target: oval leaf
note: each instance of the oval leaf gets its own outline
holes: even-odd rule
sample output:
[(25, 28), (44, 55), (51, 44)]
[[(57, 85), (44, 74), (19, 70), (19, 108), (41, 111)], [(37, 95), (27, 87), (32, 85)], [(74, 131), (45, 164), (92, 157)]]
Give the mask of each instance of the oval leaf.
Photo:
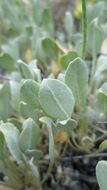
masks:
[(70, 63), (67, 69), (65, 76), (65, 82), (72, 91), (75, 99), (76, 101), (76, 103), (77, 109), (79, 105), (79, 108), (84, 107), (84, 106), (86, 103), (87, 92), (88, 86), (88, 70), (85, 62), (80, 58), (76, 58), (75, 60)]
[(96, 104), (99, 110), (100, 111), (105, 114), (107, 114), (107, 82), (103, 84), (101, 88), (100, 88), (98, 93), (97, 96), (97, 100)]
[(68, 51), (66, 54), (62, 55), (59, 61), (59, 63), (60, 63), (62, 67), (66, 69), (71, 61), (73, 61), (76, 57), (77, 59), (78, 55), (77, 52), (73, 51)]
[(52, 79), (44, 79), (41, 85), (40, 90), (40, 99), (41, 105), (45, 112), (50, 116), (56, 119), (63, 120), (68, 118), (71, 117), (74, 107), (74, 98), (71, 90), (63, 83), (58, 80)]
[(40, 129), (39, 128), (36, 124), (33, 119), (29, 118), (30, 119), (25, 120), (23, 124), (23, 129), (19, 137), (19, 144), (22, 151), (24, 152), (29, 149), (34, 149), (36, 146), (37, 145), (40, 133)]
[(33, 108), (40, 108), (39, 98), (38, 94), (39, 90), (39, 84), (36, 82), (30, 79), (26, 80), (25, 80), (22, 85), (21, 88), (21, 100), (25, 102), (30, 106)]
[(57, 60), (59, 51), (59, 49), (55, 41), (50, 38), (44, 38), (42, 41), (42, 46), (44, 51), (47, 56), (48, 57), (52, 59)]
[(4, 69), (8, 71), (12, 71), (15, 70), (15, 63), (13, 59), (9, 54), (5, 53), (1, 54), (0, 55), (0, 68)]
[(18, 141), (19, 139), (19, 133), (18, 129), (11, 124), (9, 123), (5, 123), (7, 124), (2, 124), (0, 127), (0, 131), (3, 135), (6, 142), (8, 148), (10, 152), (13, 157), (17, 162), (19, 165), (22, 159), (22, 156), (21, 151), (19, 147)]

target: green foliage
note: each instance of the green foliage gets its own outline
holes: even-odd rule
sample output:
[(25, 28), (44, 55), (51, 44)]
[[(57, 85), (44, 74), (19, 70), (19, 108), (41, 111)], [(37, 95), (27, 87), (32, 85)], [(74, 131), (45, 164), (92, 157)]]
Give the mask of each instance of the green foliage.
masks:
[(22, 85), (21, 88), (21, 100), (28, 104), (30, 106), (34, 108), (40, 108), (39, 93), (38, 95), (39, 91), (39, 87), (40, 88), (38, 83), (37, 82), (30, 79), (29, 80), (25, 80)]
[[(81, 32), (81, 26), (77, 34), (75, 24), (75, 19), (72, 12), (66, 12), (64, 19), (64, 31), (60, 32), (57, 30), (55, 33), (52, 13), (48, 2), (42, 7), (39, 0), (27, 1), (29, 2), (12, 0), (8, 1), (0, 0), (0, 47), (1, 51), (0, 58), (0, 168), (7, 180), (2, 182), (4, 185), (9, 186), (17, 190), (27, 188), (30, 186), (36, 189), (40, 190), (45, 182), (48, 178), (54, 166), (58, 164), (57, 160), (61, 155), (61, 150), (67, 146), (71, 145), (72, 149), (79, 152), (88, 153), (102, 151), (106, 149), (106, 141), (101, 142), (98, 150), (95, 145), (98, 140), (97, 134), (97, 130), (103, 133), (100, 138), (107, 137), (107, 132), (101, 129), (99, 123), (106, 122), (107, 110), (107, 56), (100, 53), (103, 40), (107, 35), (105, 22), (107, 17), (105, 13), (107, 1), (97, 2), (92, 6), (87, 4), (87, 26), (84, 33)], [(104, 161), (100, 168), (100, 162), (97, 167), (97, 176), (101, 190), (106, 190), (104, 185), (106, 163)], [(44, 163), (46, 163), (47, 170), (41, 174), (41, 169)], [(82, 46), (84, 50), (83, 55), (81, 55)]]
[(10, 71), (14, 70), (15, 69), (15, 65), (14, 61), (10, 55), (5, 53), (2, 53), (0, 56), (0, 68)]
[(66, 83), (72, 91), (75, 99), (76, 101), (76, 105), (77, 109), (80, 108), (78, 109), (84, 108), (84, 107), (86, 103), (87, 94), (88, 84), (88, 71), (86, 63), (81, 59), (80, 58), (76, 58), (75, 60), (70, 63), (66, 71), (65, 76), (65, 81)]

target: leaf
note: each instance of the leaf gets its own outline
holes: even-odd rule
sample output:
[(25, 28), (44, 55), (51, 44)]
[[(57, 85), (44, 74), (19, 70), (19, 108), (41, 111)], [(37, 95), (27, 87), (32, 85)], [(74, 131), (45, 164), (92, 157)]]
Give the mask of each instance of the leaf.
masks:
[(40, 1), (38, 0), (33, 0), (32, 3), (32, 13), (34, 21), (36, 24), (36, 25), (40, 25), (41, 22), (42, 12), (40, 4)]
[(107, 71), (107, 56), (101, 55), (98, 60), (97, 62), (96, 69), (95, 76), (96, 80), (98, 76), (99, 77), (101, 73), (105, 71), (106, 69)]
[[(14, 65), (15, 67), (15, 62), (17, 62), (17, 60), (18, 60), (20, 56), (19, 47), (19, 40), (22, 40), (20, 36), (13, 39), (12, 40), (13, 36), (12, 34), (12, 37), (9, 42), (9, 39), (3, 46), (2, 44), (2, 48), (1, 46), (3, 52), (4, 52), (10, 56), (11, 56), (11, 57), (14, 61)], [(8, 32), (9, 34), (9, 31)]]
[(50, 161), (48, 170), (42, 182), (43, 184), (45, 180), (46, 181), (49, 176), (51, 171), (53, 167), (55, 157), (54, 152), (54, 140), (52, 131), (52, 127), (50, 125), (49, 118), (45, 117), (41, 117), (43, 118), (40, 118), (40, 120), (44, 125), (45, 123), (46, 128), (47, 127), (49, 135), (49, 149)]
[(31, 70), (32, 72), (33, 70), (34, 79), (35, 81), (40, 82), (41, 82), (41, 73), (39, 68), (38, 70), (37, 64), (37, 60), (32, 60), (31, 62), (30, 60), (29, 67)]
[(99, 149), (101, 151), (103, 151), (107, 149), (107, 139), (105, 140), (100, 144)]
[(70, 135), (73, 129), (77, 126), (77, 122), (75, 120), (71, 119), (66, 119), (68, 120), (65, 120), (57, 122), (57, 128), (61, 130), (62, 132), (62, 130), (65, 131)]
[(77, 58), (69, 64), (69, 65), (66, 71), (65, 76), (65, 82), (72, 91), (75, 99), (76, 105), (76, 107), (80, 109), (84, 108), (84, 107), (86, 103), (87, 94), (88, 84), (88, 71), (86, 63), (80, 58), (79, 57)]
[(5, 146), (3, 134), (1, 132), (0, 134), (0, 160), (3, 159), (4, 159), (4, 146)]
[(18, 82), (14, 81), (10, 81), (9, 85), (10, 84), (11, 99), (11, 104), (14, 110), (18, 112), (19, 112), (19, 108), (20, 96), (20, 86)]
[(22, 160), (22, 156), (19, 146), (18, 142), (19, 138), (19, 133), (18, 129), (11, 124), (10, 123), (7, 123), (0, 125), (0, 131), (3, 135), (6, 142), (7, 146), (9, 150), (9, 151), (18, 164), (20, 164), (21, 160)]
[(11, 71), (15, 70), (15, 65), (14, 60), (10, 55), (6, 53), (2, 53), (1, 55), (0, 53), (0, 68), (8, 71)]
[(46, 38), (42, 39), (42, 46), (44, 51), (48, 58), (49, 57), (51, 59), (55, 60), (55, 62), (58, 58), (59, 49), (55, 41), (50, 38), (44, 37)]
[(32, 108), (32, 107), (27, 104), (23, 102), (20, 102), (20, 113), (23, 118), (24, 116), (24, 119), (28, 119), (29, 117), (33, 119), (35, 120), (33, 121), (37, 121), (38, 117), (38, 115), (37, 110)]
[(89, 25), (88, 28), (88, 38), (87, 36), (88, 42), (88, 47), (95, 56), (100, 50), (102, 44), (103, 38), (103, 33), (101, 28), (99, 24), (98, 23), (98, 19), (96, 18), (93, 20), (92, 21)]
[(68, 36), (68, 40), (70, 40), (72, 36), (74, 28), (74, 22), (73, 17), (71, 13), (72, 12), (67, 11), (65, 14), (64, 25)]
[(44, 8), (42, 15), (42, 20), (44, 29), (52, 36), (53, 36), (54, 32), (53, 22), (51, 12), (49, 8)]
[(36, 123), (35, 123), (33, 119), (29, 118), (30, 119), (25, 120), (23, 124), (23, 129), (19, 137), (19, 141), (20, 149), (24, 152), (29, 149), (30, 151), (30, 149), (34, 149), (36, 146), (38, 142), (40, 135), (40, 130)]
[(27, 149), (25, 152), (25, 153), (31, 160), (32, 156), (34, 159), (38, 159), (37, 160), (42, 158), (43, 156), (43, 155), (42, 151), (41, 151), (37, 149), (31, 149), (33, 150), (29, 149), (31, 150)]
[(74, 98), (72, 94), (72, 91), (63, 83), (58, 80), (54, 79), (44, 79), (40, 87), (40, 102), (43, 109), (47, 114), (53, 118), (61, 120), (66, 119), (70, 117), (71, 117), (74, 107)]
[(23, 101), (33, 108), (38, 108), (42, 107), (40, 105), (38, 93), (39, 93), (39, 88), (40, 88), (38, 83), (37, 82), (30, 79), (26, 80), (25, 80), (22, 85), (21, 88), (21, 100)]
[(103, 161), (99, 161), (96, 167), (96, 174), (98, 182), (100, 189), (101, 190), (106, 190), (107, 188), (107, 161), (105, 161), (101, 160)]
[(5, 121), (11, 114), (11, 108), (10, 101), (11, 97), (10, 92), (10, 88), (9, 83), (5, 83), (2, 87), (1, 89), (0, 87), (0, 120), (1, 120)]
[(60, 58), (59, 62), (64, 69), (66, 69), (71, 61), (73, 61), (76, 57), (77, 59), (78, 55), (77, 52), (73, 51), (68, 51), (67, 53), (62, 55)]
[(20, 63), (20, 66), (22, 73), (26, 79), (33, 79), (34, 77), (33, 72), (29, 66), (25, 63), (23, 61), (19, 60), (18, 63), (19, 65)]
[(96, 104), (99, 111), (105, 114), (107, 114), (107, 81), (106, 84), (105, 82), (99, 90), (97, 94), (97, 99)]

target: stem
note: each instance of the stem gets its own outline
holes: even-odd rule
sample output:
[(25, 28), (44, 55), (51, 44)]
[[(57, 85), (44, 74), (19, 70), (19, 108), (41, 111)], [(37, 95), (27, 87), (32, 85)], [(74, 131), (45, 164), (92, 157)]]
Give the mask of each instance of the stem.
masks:
[(87, 20), (86, 7), (86, 0), (82, 0), (82, 14), (83, 22), (82, 26), (83, 30), (83, 42), (82, 53), (82, 57), (84, 60), (86, 51), (87, 37)]
[(90, 86), (89, 91), (89, 95), (93, 92), (94, 82), (94, 76), (96, 67), (96, 63), (97, 59), (96, 54), (95, 54), (93, 49), (93, 53), (92, 58), (93, 56), (92, 60), (93, 58), (92, 63), (92, 67), (90, 77), (89, 88)]

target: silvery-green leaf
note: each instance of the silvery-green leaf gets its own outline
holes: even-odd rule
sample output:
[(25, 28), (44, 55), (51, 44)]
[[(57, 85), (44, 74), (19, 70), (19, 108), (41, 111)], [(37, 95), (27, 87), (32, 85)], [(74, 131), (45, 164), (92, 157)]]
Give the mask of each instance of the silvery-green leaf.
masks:
[(53, 22), (51, 12), (49, 8), (45, 8), (43, 11), (42, 16), (42, 20), (44, 29), (48, 32), (49, 32), (50, 35), (53, 36), (54, 32)]
[(6, 142), (7, 146), (9, 150), (9, 151), (18, 164), (21, 162), (22, 158), (21, 150), (20, 150), (18, 142), (19, 138), (19, 133), (18, 129), (11, 124), (10, 123), (6, 123), (1, 125), (0, 126), (0, 131), (3, 135)]
[(62, 67), (66, 69), (71, 61), (73, 61), (76, 57), (77, 59), (78, 55), (77, 52), (73, 51), (68, 51), (67, 53), (62, 55), (60, 58), (59, 63), (60, 63)]
[(35, 159), (39, 159), (43, 157), (43, 153), (39, 150), (37, 149), (27, 149), (25, 152), (26, 155), (31, 159), (33, 156)]
[(66, 119), (68, 120), (65, 120), (57, 122), (57, 128), (62, 130), (68, 132), (68, 134), (71, 134), (72, 130), (77, 126), (77, 122), (75, 120), (71, 119)]
[(33, 72), (34, 80), (38, 81), (36, 82), (41, 82), (41, 76), (40, 69), (38, 69), (37, 64), (37, 60), (33, 60), (29, 63), (29, 67), (32, 72)]
[(103, 161), (99, 161), (96, 167), (96, 174), (98, 182), (100, 189), (101, 190), (106, 190), (107, 188), (107, 161), (105, 161), (101, 160)]
[(55, 41), (50, 38), (44, 37), (46, 38), (42, 39), (42, 46), (45, 53), (47, 57), (49, 57), (51, 59), (57, 60), (58, 58), (59, 49)]
[(12, 107), (15, 111), (19, 112), (19, 108), (20, 96), (20, 84), (18, 82), (14, 81), (10, 81), (9, 85), (10, 84), (11, 99), (11, 103)]
[(65, 74), (61, 73), (60, 72), (57, 79), (61, 81), (61, 82), (65, 82)]
[(10, 89), (9, 83), (5, 83), (1, 88), (0, 86), (0, 120), (1, 120), (5, 121), (11, 114), (11, 106), (10, 102), (11, 98)]
[(20, 63), (20, 66), (22, 73), (26, 79), (33, 79), (34, 77), (33, 72), (29, 66), (25, 63), (23, 61), (19, 60), (18, 63), (19, 65)]
[(86, 103), (87, 94), (88, 84), (88, 71), (86, 63), (80, 58), (76, 58), (75, 60), (70, 63), (66, 71), (65, 76), (65, 82), (72, 91), (73, 94), (75, 99), (76, 105), (76, 107), (80, 109), (84, 108), (84, 107)]
[(29, 80), (25, 80), (22, 85), (21, 88), (21, 100), (23, 101), (33, 108), (40, 108), (39, 97), (38, 92), (39, 94), (39, 88), (40, 88), (38, 83), (37, 82), (32, 80), (33, 79), (27, 79)]
[(107, 114), (107, 81), (106, 84), (105, 82), (99, 90), (97, 94), (97, 99), (96, 104), (100, 112), (105, 113), (103, 114)]
[(20, 149), (24, 152), (29, 149), (34, 149), (36, 146), (38, 142), (38, 140), (40, 136), (40, 130), (36, 123), (35, 123), (33, 119), (29, 118), (30, 119), (25, 120), (23, 124), (23, 129), (19, 137), (19, 141)]
[(3, 69), (8, 70), (6, 71), (11, 71), (15, 70), (15, 64), (14, 60), (10, 55), (6, 53), (2, 53), (1, 55), (0, 53), (0, 68)]
[(42, 14), (42, 12), (40, 2), (39, 0), (33, 0), (32, 3), (32, 13), (34, 21), (37, 25), (40, 25)]
[(74, 98), (71, 90), (63, 83), (58, 80), (54, 79), (44, 79), (40, 87), (40, 102), (43, 109), (46, 113), (47, 115), (51, 116), (51, 117), (56, 119), (63, 120), (71, 117), (74, 107)]
[(37, 121), (38, 117), (37, 111), (38, 110), (34, 109), (30, 106), (24, 102), (20, 102), (20, 114), (24, 119), (28, 119), (29, 117), (34, 119), (34, 121)]
[(98, 19), (96, 18), (93, 20), (92, 21), (89, 25), (88, 28), (88, 38), (87, 36), (88, 41), (88, 45), (89, 51), (90, 49), (95, 56), (100, 50), (103, 39), (103, 32), (100, 25), (98, 23)]
[(11, 57), (14, 61), (14, 65), (15, 67), (15, 62), (18, 60), (19, 56), (19, 41), (21, 38), (19, 37), (21, 36), (17, 37), (13, 39), (11, 38), (12, 39), (1, 46), (3, 47), (1, 47), (3, 51), (4, 52), (9, 55), (11, 56)]
[(5, 146), (3, 135), (4, 134), (0, 133), (0, 160), (3, 159), (4, 159), (4, 144)]
[(101, 55), (98, 60), (97, 63), (96, 67), (95, 78), (99, 77), (101, 73), (105, 71), (106, 69), (107, 71), (107, 56)]
[(49, 149), (50, 161), (48, 170), (42, 182), (43, 183), (49, 176), (53, 166), (55, 157), (54, 152), (54, 140), (52, 131), (52, 127), (50, 126), (50, 122), (47, 121), (49, 121), (47, 117), (43, 117), (39, 119), (41, 120), (40, 121), (44, 124), (45, 124), (45, 125), (47, 128), (49, 135), (48, 134), (49, 138)]
[(73, 33), (74, 27), (74, 22), (73, 17), (71, 12), (67, 11), (65, 14), (64, 24), (68, 37), (69, 41), (71, 38)]
[(20, 120), (18, 119), (20, 118), (10, 117), (12, 118), (8, 118), (7, 122), (12, 123), (16, 128), (17, 126), (17, 128), (19, 131), (20, 133), (22, 130), (22, 124)]

